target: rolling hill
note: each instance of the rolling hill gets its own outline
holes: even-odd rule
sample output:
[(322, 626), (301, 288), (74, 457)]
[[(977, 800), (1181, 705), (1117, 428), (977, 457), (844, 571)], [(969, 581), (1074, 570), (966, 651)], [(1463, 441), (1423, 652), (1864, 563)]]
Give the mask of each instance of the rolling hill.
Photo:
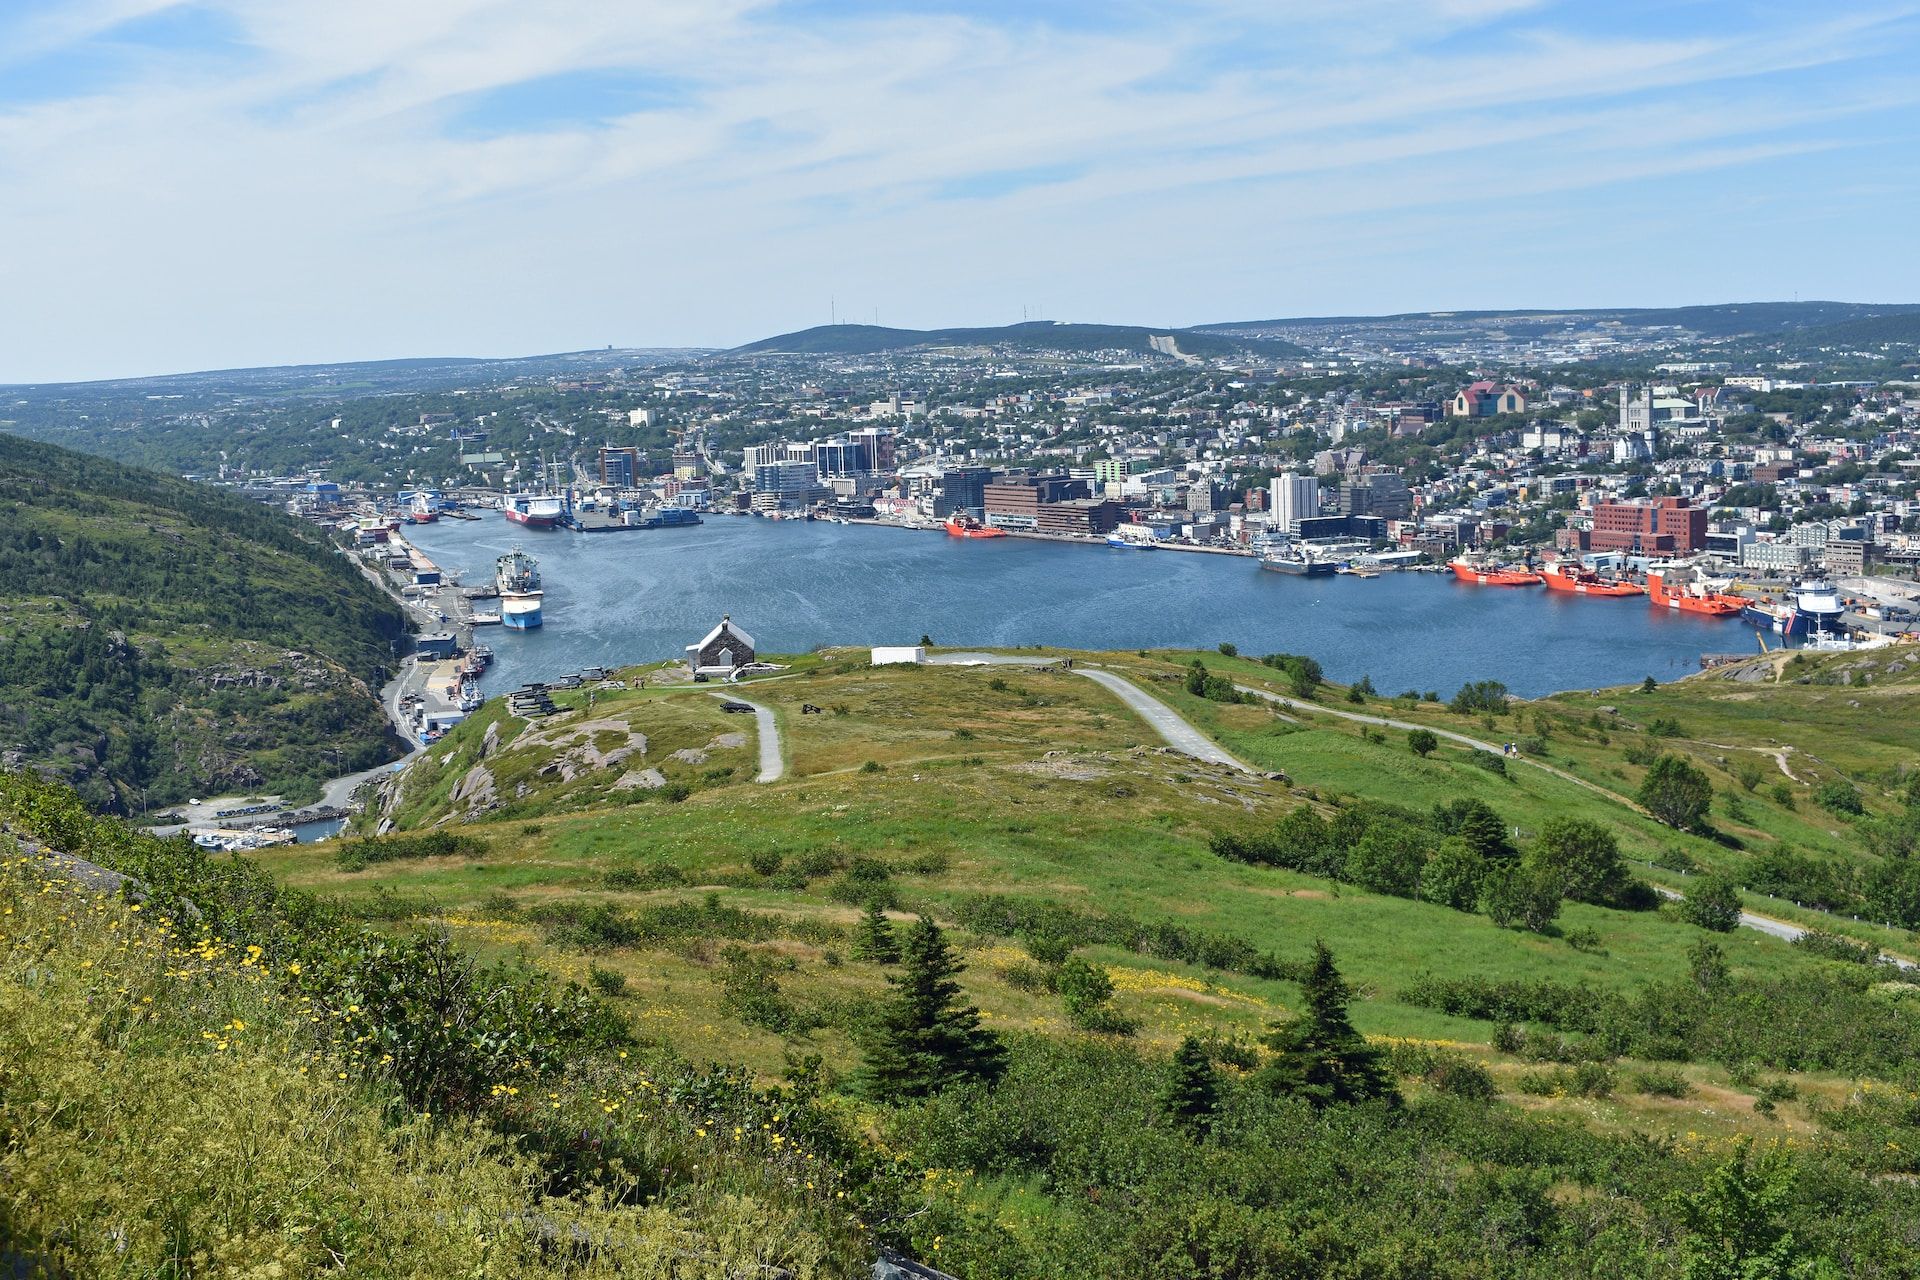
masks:
[(258, 505), (187, 481), (0, 434), (0, 761), (43, 769), (69, 782), (97, 807), (130, 813), (225, 789), (312, 794), (316, 780), (376, 765), (398, 754), (375, 691), (406, 629), (400, 611), (310, 527)]
[(1303, 354), (1303, 349), (1284, 341), (1227, 337), (1191, 329), (1152, 329), (1138, 326), (1029, 322), (999, 327), (916, 330), (852, 324), (822, 326), (764, 339), (735, 349), (731, 354), (859, 355), (942, 347), (990, 347), (1035, 352), (1051, 351), (1081, 353), (1108, 351), (1147, 354), (1157, 351), (1154, 338), (1172, 338), (1181, 354), (1201, 357), (1224, 356), (1250, 352), (1272, 356)]
[(1839, 325), (1920, 314), (1920, 304), (1873, 304), (1811, 300), (1807, 301), (1710, 304), (1665, 308), (1580, 308), (1435, 311), (1368, 316), (1363, 315), (1299, 317), (1212, 323), (1195, 327), (1198, 332), (1226, 334), (1271, 334), (1282, 336), (1292, 330), (1377, 327), (1439, 329), (1563, 327), (1568, 324), (1611, 324), (1640, 329), (1676, 328), (1703, 338), (1775, 336)]

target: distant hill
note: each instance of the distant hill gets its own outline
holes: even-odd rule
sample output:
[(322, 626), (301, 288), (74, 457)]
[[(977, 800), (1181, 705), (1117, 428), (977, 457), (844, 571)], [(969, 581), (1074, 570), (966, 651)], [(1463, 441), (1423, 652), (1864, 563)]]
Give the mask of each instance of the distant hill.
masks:
[(81, 396), (93, 398), (116, 393), (181, 396), (200, 394), (251, 395), (262, 397), (394, 392), (419, 392), (535, 378), (600, 376), (617, 369), (649, 366), (704, 353), (704, 349), (608, 348), (520, 357), (433, 357), (227, 369), (78, 382), (0, 385), (0, 392), (30, 401)]
[(1269, 355), (1303, 354), (1304, 349), (1282, 340), (1231, 337), (1189, 329), (1155, 329), (1139, 326), (1056, 323), (1041, 321), (994, 327), (917, 330), (853, 324), (822, 326), (769, 338), (734, 349), (733, 354), (859, 355), (920, 348), (986, 346), (1024, 350), (1087, 353), (1112, 350), (1144, 355), (1155, 351), (1154, 338), (1172, 337), (1180, 354), (1207, 357), (1247, 352)]
[(1795, 336), (1801, 347), (1827, 346), (1873, 346), (1884, 343), (1920, 344), (1920, 309), (1908, 309), (1849, 320), (1835, 324), (1806, 329)]
[(398, 754), (375, 689), (406, 627), (400, 610), (310, 527), (251, 502), (175, 478), (0, 433), (0, 766), (38, 765), (72, 783), (96, 807), (132, 813), (223, 789), (311, 795), (318, 780), (378, 764)]
[(1702, 337), (1764, 336), (1885, 317), (1920, 314), (1920, 304), (1871, 304), (1812, 300), (1808, 301), (1713, 304), (1668, 308), (1584, 308), (1414, 312), (1383, 315), (1316, 316), (1215, 323), (1195, 327), (1196, 331), (1210, 333), (1250, 333), (1367, 325), (1505, 326), (1511, 324), (1610, 322), (1641, 328), (1677, 327)]

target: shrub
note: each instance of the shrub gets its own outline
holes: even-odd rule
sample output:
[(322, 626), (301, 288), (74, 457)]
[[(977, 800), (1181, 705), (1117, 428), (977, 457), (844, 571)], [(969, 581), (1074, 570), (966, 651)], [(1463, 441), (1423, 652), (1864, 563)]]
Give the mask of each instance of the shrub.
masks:
[(752, 852), (748, 858), (748, 865), (753, 872), (761, 876), (772, 876), (780, 870), (783, 862), (782, 855), (776, 851), (763, 849)]
[(647, 862), (622, 864), (609, 869), (600, 877), (606, 887), (619, 890), (647, 890), (680, 886), (687, 883), (687, 877), (676, 865), (662, 860), (651, 860)]
[(1221, 642), (1217, 647), (1219, 653), (1224, 657), (1233, 658), (1238, 656), (1238, 651), (1237, 646), (1230, 642)]
[(1457, 714), (1470, 715), (1483, 713), (1493, 715), (1505, 714), (1509, 706), (1509, 695), (1506, 686), (1498, 681), (1487, 680), (1464, 684), (1449, 703), (1449, 709)]
[(605, 995), (618, 997), (625, 993), (628, 981), (625, 975), (619, 972), (594, 963), (590, 964), (588, 973), (590, 985), (597, 991)]
[(360, 871), (371, 865), (395, 861), (442, 857), (484, 858), (488, 851), (486, 843), (475, 836), (446, 832), (432, 832), (422, 834), (350, 839), (342, 843), (335, 853), (335, 866), (344, 871)]
[(1737, 883), (1729, 876), (1721, 874), (1706, 877), (1690, 886), (1687, 896), (1678, 906), (1678, 912), (1682, 919), (1706, 929), (1718, 932), (1729, 932), (1738, 926), (1741, 904)]
[(1665, 1068), (1650, 1068), (1636, 1073), (1633, 1078), (1633, 1085), (1637, 1092), (1650, 1096), (1679, 1099), (1690, 1096), (1693, 1091), (1691, 1084), (1679, 1071)]
[(1408, 739), (1409, 747), (1416, 756), (1424, 758), (1438, 748), (1438, 738), (1432, 731), (1424, 729), (1409, 730)]
[(1779, 806), (1790, 811), (1797, 809), (1797, 802), (1796, 795), (1791, 785), (1784, 780), (1774, 782), (1768, 789), (1768, 795)]
[(1816, 804), (1836, 815), (1848, 818), (1861, 816), (1865, 811), (1859, 792), (1849, 784), (1838, 780), (1825, 783), (1816, 789), (1813, 797)]
[(1763, 768), (1756, 762), (1749, 760), (1743, 760), (1736, 765), (1733, 772), (1736, 780), (1743, 789), (1750, 793), (1756, 790), (1765, 777)]

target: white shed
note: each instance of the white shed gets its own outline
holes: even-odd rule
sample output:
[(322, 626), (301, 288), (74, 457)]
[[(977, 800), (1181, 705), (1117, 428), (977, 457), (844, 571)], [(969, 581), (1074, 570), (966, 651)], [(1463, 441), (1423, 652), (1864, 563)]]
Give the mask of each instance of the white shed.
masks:
[(909, 647), (874, 647), (871, 651), (871, 665), (875, 666), (904, 664), (923, 665), (928, 661), (924, 646), (911, 646)]

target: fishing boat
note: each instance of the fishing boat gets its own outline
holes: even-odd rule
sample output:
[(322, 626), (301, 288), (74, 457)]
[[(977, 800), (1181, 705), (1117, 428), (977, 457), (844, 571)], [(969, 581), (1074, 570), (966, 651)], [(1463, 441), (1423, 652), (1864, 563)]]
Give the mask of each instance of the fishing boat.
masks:
[(1551, 591), (1599, 597), (1630, 597), (1644, 594), (1644, 588), (1635, 583), (1604, 578), (1585, 567), (1563, 563), (1543, 565), (1540, 574), (1545, 586)]
[(944, 522), (943, 527), (949, 536), (971, 539), (998, 538), (1008, 536), (1005, 530), (984, 525), (975, 517), (960, 515), (950, 517)]
[(1134, 524), (1122, 524), (1105, 536), (1106, 545), (1113, 548), (1147, 550), (1156, 549), (1151, 530), (1142, 525)]
[(1500, 566), (1472, 561), (1463, 556), (1449, 562), (1449, 567), (1459, 580), (1477, 585), (1500, 586), (1528, 586), (1540, 584), (1543, 579), (1541, 574), (1524, 567)]

